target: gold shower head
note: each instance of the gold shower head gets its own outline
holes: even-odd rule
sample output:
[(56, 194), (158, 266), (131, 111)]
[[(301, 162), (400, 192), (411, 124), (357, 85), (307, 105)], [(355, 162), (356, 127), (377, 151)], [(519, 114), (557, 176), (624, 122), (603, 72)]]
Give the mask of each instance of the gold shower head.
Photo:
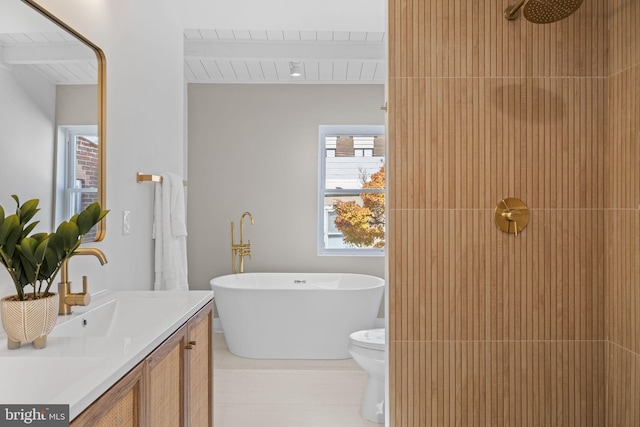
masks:
[(539, 24), (552, 23), (558, 21), (567, 17), (574, 13), (581, 5), (583, 0), (522, 0), (519, 4), (507, 7), (504, 12), (505, 17), (510, 20), (516, 19), (520, 9), (524, 4), (524, 9), (523, 14), (525, 18), (531, 22)]

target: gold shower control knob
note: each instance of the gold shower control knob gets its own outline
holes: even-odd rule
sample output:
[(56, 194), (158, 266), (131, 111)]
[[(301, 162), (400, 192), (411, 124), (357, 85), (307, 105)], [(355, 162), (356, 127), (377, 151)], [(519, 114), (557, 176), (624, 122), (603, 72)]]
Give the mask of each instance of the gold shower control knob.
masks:
[(499, 202), (495, 209), (495, 222), (497, 227), (504, 232), (517, 235), (520, 232), (528, 225), (530, 213), (527, 205), (522, 200), (515, 198), (505, 198)]

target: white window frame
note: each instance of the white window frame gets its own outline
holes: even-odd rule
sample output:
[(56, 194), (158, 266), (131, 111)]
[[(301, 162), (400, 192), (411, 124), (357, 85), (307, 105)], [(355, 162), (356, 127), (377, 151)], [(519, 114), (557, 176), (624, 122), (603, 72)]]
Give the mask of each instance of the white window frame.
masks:
[(74, 213), (72, 199), (82, 193), (98, 193), (98, 187), (76, 188), (74, 183), (76, 162), (75, 138), (78, 136), (97, 137), (97, 126), (93, 125), (71, 125), (58, 127), (58, 148), (56, 164), (56, 184), (55, 223), (58, 223), (71, 217)]
[[(326, 165), (325, 142), (327, 137), (339, 135), (362, 136), (376, 136), (385, 135), (385, 125), (319, 125), (319, 171), (318, 175), (319, 179), (318, 185), (317, 252), (319, 256), (385, 256), (385, 248), (327, 248), (324, 240), (328, 230), (328, 225), (327, 221), (328, 213), (325, 209), (324, 202), (326, 196), (353, 195), (358, 195), (364, 193), (376, 193), (380, 190), (366, 189), (325, 189), (326, 177)], [(387, 189), (384, 188), (385, 200), (388, 200), (387, 193)]]

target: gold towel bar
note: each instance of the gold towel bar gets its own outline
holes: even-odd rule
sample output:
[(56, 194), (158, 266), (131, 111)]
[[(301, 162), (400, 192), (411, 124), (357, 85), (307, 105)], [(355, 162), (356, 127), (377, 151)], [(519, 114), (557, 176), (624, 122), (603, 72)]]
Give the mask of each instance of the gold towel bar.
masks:
[[(141, 182), (149, 182), (162, 183), (163, 179), (161, 175), (146, 174), (139, 172), (138, 171), (136, 178), (136, 182), (140, 183)], [(187, 185), (187, 181), (183, 181), (183, 185), (186, 187)]]
[(146, 174), (139, 172), (137, 174), (136, 180), (138, 183), (147, 181), (154, 182), (162, 183), (163, 179), (162, 176), (158, 175)]

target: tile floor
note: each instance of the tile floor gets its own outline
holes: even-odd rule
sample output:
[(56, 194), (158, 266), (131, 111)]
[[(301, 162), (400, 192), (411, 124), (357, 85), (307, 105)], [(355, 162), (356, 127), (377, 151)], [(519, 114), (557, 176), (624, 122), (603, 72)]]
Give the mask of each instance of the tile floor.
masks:
[(222, 333), (216, 332), (214, 336), (214, 427), (342, 427), (383, 426), (363, 419), (359, 414), (360, 402), (366, 383), (366, 375), (352, 359), (338, 360), (267, 360), (247, 359), (235, 356), (229, 352)]

